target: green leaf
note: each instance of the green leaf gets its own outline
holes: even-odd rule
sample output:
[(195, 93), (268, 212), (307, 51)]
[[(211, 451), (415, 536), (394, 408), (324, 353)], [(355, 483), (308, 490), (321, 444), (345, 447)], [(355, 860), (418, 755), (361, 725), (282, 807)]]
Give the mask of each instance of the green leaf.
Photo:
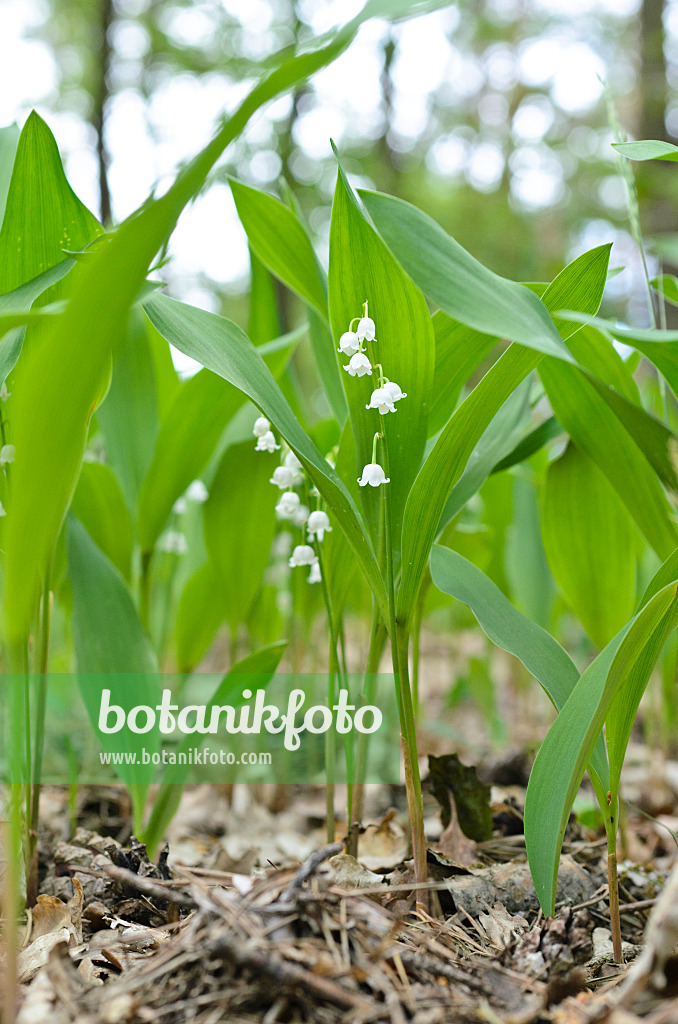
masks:
[(0, 225), (4, 216), (7, 197), (14, 162), (20, 134), (17, 124), (13, 124), (6, 127), (0, 128)]
[(650, 280), (650, 284), (656, 290), (670, 303), (674, 306), (678, 306), (678, 279), (675, 275), (664, 274)]
[(248, 335), (256, 347), (280, 337), (282, 332), (278, 312), (278, 300), (275, 281), (273, 276), (262, 262), (255, 254), (250, 245), (249, 251), (251, 272), (250, 279), (250, 298), (248, 328)]
[[(402, 561), (402, 576), (398, 600), (398, 614), (405, 622), (410, 619), (441, 516), (449, 495), (475, 447), (493, 418), (510, 395), (543, 358), (542, 353), (514, 344), (505, 351), (450, 419), (423, 465), (410, 492), (403, 520)], [(605, 283), (609, 247), (604, 246), (584, 254), (565, 267), (544, 292), (543, 301), (546, 310), (560, 308), (564, 296), (572, 306), (581, 304), (584, 309), (593, 311), (598, 309)], [(567, 336), (575, 332), (569, 323), (562, 329)]]
[[(275, 673), (287, 646), (287, 641), (280, 641), (251, 654), (233, 666), (225, 676), (206, 704), (208, 711), (227, 702), (233, 704), (233, 693), (242, 686), (243, 676), (256, 677), (257, 688), (265, 688)], [(152, 852), (163, 837), (179, 805), (183, 786), (192, 767), (187, 757), (185, 765), (177, 763), (168, 767), (165, 772), (153, 806), (152, 814), (140, 837)], [(176, 753), (186, 753), (195, 743), (195, 738), (188, 734), (177, 748)]]
[[(245, 402), (245, 395), (211, 370), (204, 369), (181, 385), (163, 420), (149, 469), (140, 489), (138, 527), (140, 544), (143, 552), (150, 552), (164, 527), (173, 505), (192, 481), (201, 475), (230, 421)], [(258, 350), (276, 377), (281, 374), (302, 331), (298, 331), (261, 346)], [(211, 314), (216, 322), (221, 319)]]
[(244, 444), (229, 447), (222, 458), (211, 485), (210, 495), (204, 506), (205, 538), (212, 568), (219, 585), (215, 600), (219, 601), (232, 632), (242, 623), (246, 624), (249, 611), (262, 585), (263, 574), (268, 564), (276, 524), (275, 505), (281, 492), (269, 482), (274, 469), (279, 463), (278, 455), (256, 451), (254, 441), (250, 440)]
[(643, 141), (620, 143), (611, 143), (616, 151), (622, 156), (632, 160), (643, 161), (657, 159), (674, 161), (678, 159), (678, 147), (670, 143), (658, 140), (643, 140)]
[[(82, 249), (104, 230), (100, 224), (75, 195), (65, 177), (56, 143), (46, 123), (33, 111), (29, 116), (21, 133), (15, 158), (4, 217), (0, 231), (0, 292), (5, 293), (13, 290), (63, 261), (65, 249)], [(56, 298), (56, 291), (50, 290), (49, 302)]]
[(545, 738), (533, 766), (527, 792), (525, 810), (525, 839), (532, 876), (541, 906), (546, 915), (553, 914), (559, 858), (567, 821), (585, 769), (616, 693), (635, 672), (646, 680), (650, 667), (644, 659), (645, 651), (654, 649), (659, 639), (668, 636), (666, 615), (677, 607), (676, 581), (659, 591), (634, 619), (623, 628), (584, 672)]
[[(71, 515), (67, 525), (68, 567), (73, 594), (72, 628), (80, 691), (93, 726), (98, 724), (100, 688), (87, 686), (87, 674), (124, 674), (117, 679), (116, 696), (118, 703), (127, 709), (142, 702), (154, 707), (160, 699), (155, 655), (141, 624), (129, 590), (123, 578), (90, 537), (83, 525)], [(137, 779), (140, 768), (134, 765), (118, 765), (115, 770), (128, 787), (133, 803), (135, 828), (140, 826), (148, 784)], [(96, 730), (102, 745), (107, 742), (107, 736)], [(158, 743), (149, 735), (146, 745), (150, 748)], [(129, 674), (129, 686), (125, 685), (125, 674)]]
[(175, 629), (178, 667), (181, 672), (191, 672), (207, 652), (224, 618), (224, 613), (221, 602), (214, 599), (219, 585), (212, 567), (208, 562), (188, 578), (182, 591), (177, 612)]
[(83, 462), (71, 508), (74, 514), (86, 529), (90, 537), (129, 583), (131, 576), (131, 565), (133, 542), (132, 522), (120, 485), (112, 469), (107, 464)]
[(474, 329), (494, 336), (505, 337), (541, 352), (572, 361), (551, 318), (539, 298), (523, 286), (495, 274), (470, 255), (433, 220), (420, 210), (406, 202), (387, 195), (360, 190), (360, 195), (380, 234), (406, 272), (428, 297), (450, 316)]
[(551, 416), (532, 430), (503, 458), (498, 461), (492, 469), (492, 473), (501, 472), (525, 461), (551, 441), (563, 433), (563, 428), (555, 417)]
[[(428, 434), (427, 423), (435, 357), (434, 340), (430, 317), (424, 297), (403, 272), (382, 241), (363, 216), (340, 165), (333, 203), (330, 236), (329, 304), (331, 326), (336, 344), (353, 319), (363, 316), (363, 303), (369, 302), (369, 314), (376, 324), (376, 341), (367, 345), (374, 373), (360, 378), (350, 376), (341, 369), (356, 444), (358, 477), (364, 465), (372, 461), (373, 438), (376, 431), (384, 431), (388, 451), (392, 529), (394, 544), (398, 545), (403, 512), (408, 493), (419, 470)], [(381, 363), (385, 378), (396, 382), (408, 396), (398, 403), (397, 415), (382, 416), (375, 410), (365, 411), (372, 392), (378, 385), (377, 363)], [(381, 494), (379, 489), (361, 488), (367, 520), (375, 543), (381, 523)], [(348, 365), (348, 357), (341, 357), (341, 366)]]
[(259, 353), (237, 326), (222, 318), (163, 296), (153, 296), (145, 305), (146, 312), (159, 331), (177, 348), (227, 380), (256, 403), (277, 429), (301, 461), (304, 467), (336, 516), (360, 562), (363, 571), (383, 612), (387, 615), (387, 603), (383, 579), (362, 518), (349, 491), (303, 430)]
[(430, 436), (436, 434), (448, 420), (468, 379), (494, 347), (499, 339), (472, 329), (448, 316), (441, 309), (432, 316), (432, 323), (435, 339), (435, 365), (430, 407), (428, 431)]
[[(434, 546), (431, 556), (431, 576), (436, 587), (460, 601), (471, 609), (484, 633), (491, 642), (518, 658), (538, 681), (558, 712), (562, 709), (580, 678), (578, 670), (563, 648), (551, 635), (516, 609), (488, 576), (457, 552), (446, 547)], [(592, 753), (590, 767), (605, 792), (608, 788), (609, 773), (602, 734)]]
[(117, 475), (130, 510), (136, 515), (138, 493), (153, 456), (158, 430), (158, 413), (153, 360), (145, 327), (145, 316), (135, 308), (131, 313), (126, 339), (116, 354), (110, 387), (104, 401), (97, 411), (97, 422), (104, 436), (107, 460)]
[(550, 464), (545, 479), (542, 519), (543, 540), (551, 571), (563, 594), (595, 644), (602, 649), (632, 616), (635, 602), (636, 574), (636, 536), (629, 513), (606, 477), (586, 454), (570, 443), (562, 456)]
[(12, 475), (12, 498), (6, 519), (4, 597), (6, 635), (10, 646), (21, 643), (28, 632), (44, 568), (54, 547), (76, 483), (90, 416), (101, 396), (110, 368), (111, 355), (117, 346), (130, 309), (142, 289), (149, 266), (173, 230), (183, 209), (203, 186), (214, 164), (262, 105), (292, 88), (335, 59), (350, 44), (362, 21), (378, 8), (370, 4), (358, 18), (331, 36), (326, 45), (288, 60), (281, 56), (279, 66), (257, 84), (203, 150), (180, 173), (166, 193), (132, 216), (86, 261), (78, 263), (69, 279), (71, 300), (65, 313), (40, 335), (25, 362), (13, 409), (13, 437), (17, 452)]
[(322, 383), (331, 409), (340, 427), (345, 424), (348, 414), (348, 407), (340, 372), (335, 345), (326, 320), (318, 315), (314, 310), (308, 309), (308, 315), (309, 335), (319, 375)]
[(462, 475), (451, 491), (442, 514), (437, 532), (438, 536), (460, 511), (473, 495), (479, 491), (485, 481), (492, 473), (497, 462), (514, 449), (517, 441), (531, 417), (530, 396), (530, 381), (524, 381), (513, 392), (489, 424), (468, 460)]
[(269, 270), (322, 316), (327, 318), (327, 301), (324, 281), (310, 241), (300, 221), (292, 210), (275, 197), (246, 185), (232, 178), (228, 178), (239, 217), (247, 235), (251, 248)]
[(640, 447), (613, 410), (611, 404), (581, 372), (558, 361), (546, 359), (540, 366), (540, 375), (556, 417), (580, 449), (592, 459), (614, 487), (648, 541), (660, 557), (666, 557), (678, 544), (678, 533), (672, 521), (671, 509), (655, 470)]

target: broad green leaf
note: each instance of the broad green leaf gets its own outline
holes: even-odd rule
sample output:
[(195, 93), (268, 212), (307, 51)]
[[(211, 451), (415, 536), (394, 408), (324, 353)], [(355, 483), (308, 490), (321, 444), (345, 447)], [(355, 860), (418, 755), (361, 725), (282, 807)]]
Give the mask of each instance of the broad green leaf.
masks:
[(612, 143), (616, 151), (622, 156), (632, 160), (641, 161), (656, 159), (674, 161), (678, 160), (678, 147), (670, 143), (658, 140), (645, 140), (636, 142)]
[[(211, 370), (204, 369), (181, 385), (162, 422), (153, 457), (140, 491), (138, 523), (139, 541), (143, 552), (150, 552), (164, 527), (173, 505), (192, 481), (200, 476), (212, 455), (227, 425), (245, 402), (245, 395)], [(301, 332), (296, 332), (259, 347), (259, 351), (276, 377), (281, 373)], [(222, 318), (215, 317), (202, 327), (205, 331)]]
[(357, 557), (383, 613), (387, 616), (387, 603), (383, 579), (362, 518), (351, 495), (339, 477), (303, 430), (257, 350), (237, 326), (222, 318), (163, 296), (153, 296), (145, 305), (146, 312), (159, 331), (177, 348), (227, 380), (257, 404), (297, 455), (336, 517)]
[(609, 334), (630, 346), (635, 348), (654, 364), (666, 379), (674, 393), (678, 396), (678, 330), (657, 330), (653, 328), (632, 328), (618, 325), (614, 322), (600, 317), (580, 314), (568, 309), (560, 314), (572, 322), (589, 324)]
[[(224, 677), (206, 705), (208, 709), (229, 701), (233, 704), (233, 693), (241, 687), (244, 676), (255, 677), (259, 688), (265, 687), (275, 673), (287, 646), (287, 641), (281, 641), (260, 650), (238, 662)], [(153, 805), (153, 810), (147, 825), (140, 835), (151, 853), (163, 837), (178, 807), (184, 783), (190, 771), (190, 763), (169, 765), (163, 776), (162, 782)], [(177, 748), (177, 753), (186, 753), (195, 743), (195, 737), (188, 735)]]
[(308, 314), (309, 335), (319, 375), (324, 388), (329, 405), (340, 427), (346, 422), (348, 414), (348, 407), (342, 379), (339, 375), (341, 371), (337, 359), (336, 347), (326, 320), (309, 307)]
[[(398, 600), (398, 615), (406, 621), (410, 619), (439, 521), (450, 493), (475, 447), (493, 418), (510, 395), (543, 358), (542, 353), (529, 348), (513, 344), (496, 362), (450, 419), (423, 465), (410, 492), (403, 520), (402, 561), (402, 576)], [(585, 310), (597, 311), (605, 284), (609, 247), (604, 246), (584, 254), (565, 267), (544, 292), (542, 301), (546, 310), (560, 308), (565, 296), (569, 305), (581, 305)], [(565, 337), (574, 333), (573, 325), (565, 324), (562, 329)]]
[[(14, 163), (5, 212), (0, 231), (0, 293), (6, 293), (29, 281), (63, 261), (65, 249), (80, 250), (104, 231), (97, 220), (77, 198), (66, 179), (55, 140), (46, 124), (34, 110), (29, 116), (21, 133)], [(56, 298), (56, 290), (49, 290), (49, 300)]]
[[(74, 489), (87, 436), (88, 423), (110, 369), (111, 356), (119, 342), (130, 309), (142, 289), (149, 266), (174, 229), (181, 212), (203, 186), (213, 166), (261, 106), (305, 80), (345, 51), (363, 20), (382, 8), (371, 2), (357, 18), (337, 32), (320, 48), (286, 59), (256, 85), (204, 149), (180, 171), (174, 183), (160, 199), (149, 201), (100, 246), (90, 260), (78, 263), (69, 279), (71, 300), (65, 313), (44, 331), (25, 360), (13, 410), (13, 435), (17, 453), (12, 475), (12, 500), (8, 510), (5, 534), (6, 562), (4, 600), (7, 640), (11, 646), (21, 643), (28, 632), (45, 566), (54, 547)], [(410, 10), (424, 11), (425, 6), (418, 5)]]
[(549, 465), (544, 486), (542, 518), (543, 541), (551, 571), (563, 594), (595, 644), (601, 649), (612, 639), (632, 615), (635, 603), (636, 575), (636, 536), (629, 513), (607, 478), (590, 458), (571, 442), (563, 455)]
[(72, 516), (68, 522), (68, 553), (69, 575), (73, 590), (73, 631), (78, 671), (82, 673), (151, 673), (157, 670), (156, 658), (142, 626), (128, 587), (120, 573), (94, 542), (83, 525)]
[(527, 434), (508, 455), (498, 461), (493, 468), (492, 473), (501, 472), (528, 459), (548, 443), (563, 433), (563, 429), (555, 417), (551, 416)]
[(311, 243), (300, 221), (292, 210), (275, 197), (230, 178), (229, 181), (238, 214), (252, 249), (266, 267), (286, 285), (323, 316), (327, 318), (327, 302), (325, 284)]
[(212, 566), (208, 562), (190, 576), (183, 587), (177, 612), (175, 632), (176, 636), (177, 664), (180, 672), (191, 672), (207, 652), (224, 618), (224, 611), (220, 601), (214, 599), (218, 589), (218, 583)]
[(15, 123), (6, 127), (0, 128), (0, 225), (3, 219), (12, 171), (20, 134), (19, 129)]
[(280, 463), (276, 453), (256, 452), (253, 439), (227, 449), (212, 481), (209, 497), (203, 509), (206, 543), (211, 565), (219, 586), (214, 598), (220, 604), (233, 634), (241, 623), (246, 624), (249, 610), (262, 585), (263, 575), (269, 561), (276, 522), (275, 505), (281, 492), (270, 481), (274, 469)]
[(665, 557), (678, 545), (678, 533), (672, 521), (670, 507), (656, 472), (637, 443), (617, 416), (610, 404), (580, 371), (559, 361), (547, 359), (540, 364), (540, 375), (556, 417), (580, 449), (588, 455), (604, 473), (623, 501), (645, 537), (660, 557)]
[(658, 291), (663, 296), (665, 300), (675, 306), (678, 306), (678, 279), (675, 275), (667, 274), (663, 274), (658, 277), (651, 279), (650, 283), (654, 289)]
[(440, 309), (431, 317), (435, 340), (435, 365), (430, 407), (428, 431), (430, 436), (436, 434), (449, 419), (465, 384), (469, 378), (495, 346), (498, 340), (454, 320)]
[(524, 471), (514, 475), (512, 493), (512, 518), (506, 532), (503, 561), (511, 599), (522, 612), (543, 628), (549, 629), (556, 589), (548, 564), (543, 545), (536, 475)]
[[(331, 325), (336, 345), (352, 320), (362, 316), (364, 302), (369, 302), (369, 314), (376, 324), (376, 341), (366, 344), (374, 372), (361, 378), (353, 377), (341, 369), (356, 443), (358, 477), (364, 465), (372, 461), (373, 439), (376, 431), (382, 431), (386, 438), (392, 528), (394, 545), (398, 547), (403, 511), (408, 493), (419, 470), (428, 434), (427, 423), (435, 357), (433, 332), (429, 312), (424, 297), (403, 272), (380, 238), (362, 214), (343, 170), (339, 167), (333, 205), (330, 235), (329, 303)], [(379, 385), (376, 364), (381, 364), (385, 378), (397, 383), (408, 396), (399, 401), (396, 414), (381, 416), (377, 410), (366, 410), (372, 391)], [(381, 523), (381, 491), (368, 486), (362, 489), (362, 499), (375, 544)], [(348, 365), (348, 356), (340, 359), (342, 367)]]
[(360, 195), (378, 231), (405, 271), (430, 299), (450, 316), (474, 329), (494, 336), (505, 337), (541, 352), (572, 361), (547, 310), (537, 296), (521, 285), (497, 275), (478, 262), (425, 213), (410, 204), (391, 196), (360, 190)]
[(118, 480), (110, 466), (99, 463), (83, 462), (71, 508), (74, 514), (86, 529), (90, 537), (129, 583), (131, 575), (131, 565), (133, 542), (133, 530), (129, 511)]
[(442, 514), (438, 528), (438, 535), (451, 522), (473, 495), (478, 492), (487, 478), (491, 475), (497, 462), (513, 450), (531, 415), (530, 400), (530, 381), (524, 381), (514, 391), (491, 421), (468, 460), (462, 475), (451, 491)]
[(641, 611), (607, 646), (582, 675), (545, 738), (533, 766), (527, 791), (525, 811), (525, 839), (532, 877), (542, 909), (546, 915), (553, 914), (559, 859), (567, 821), (585, 769), (616, 693), (635, 672), (640, 679), (650, 668), (644, 658), (645, 652), (654, 648), (658, 638), (668, 636), (667, 613), (676, 610), (676, 581), (659, 591)]
[[(80, 691), (92, 723), (97, 727), (100, 695), (95, 686), (90, 690), (87, 685), (87, 674), (116, 673), (130, 675), (133, 685), (124, 688), (124, 682), (118, 687), (117, 700), (126, 709), (142, 702), (154, 707), (159, 701), (156, 658), (140, 621), (129, 590), (122, 576), (96, 545), (82, 525), (71, 515), (67, 525), (69, 575), (73, 593), (72, 628)], [(133, 803), (135, 828), (140, 825), (148, 784), (138, 780), (138, 769), (133, 765), (118, 765), (116, 771), (129, 788)], [(158, 742), (149, 735), (146, 745), (151, 748)], [(106, 734), (99, 734), (101, 743), (106, 743)]]
[(248, 326), (248, 335), (255, 346), (274, 340), (282, 334), (278, 312), (278, 300), (275, 279), (250, 246), (249, 250), (251, 274), (250, 279), (250, 300)]
[(153, 361), (159, 417), (163, 420), (179, 389), (180, 383), (172, 358), (171, 349), (168, 343), (157, 331), (146, 317), (145, 323), (147, 338)]
[(158, 411), (153, 359), (145, 326), (146, 319), (140, 310), (134, 308), (130, 315), (127, 336), (118, 350), (113, 366), (111, 384), (105, 399), (97, 411), (97, 422), (104, 436), (107, 461), (115, 471), (132, 514), (136, 514), (138, 494), (153, 456), (158, 430)]
[[(475, 616), (482, 630), (491, 642), (518, 658), (538, 681), (557, 710), (561, 710), (581, 677), (576, 667), (560, 644), (547, 632), (516, 609), (488, 576), (457, 552), (446, 547), (434, 546), (431, 555), (431, 576), (436, 587), (469, 607)], [(609, 773), (603, 740), (601, 734), (592, 754), (590, 766), (605, 793), (609, 787)]]

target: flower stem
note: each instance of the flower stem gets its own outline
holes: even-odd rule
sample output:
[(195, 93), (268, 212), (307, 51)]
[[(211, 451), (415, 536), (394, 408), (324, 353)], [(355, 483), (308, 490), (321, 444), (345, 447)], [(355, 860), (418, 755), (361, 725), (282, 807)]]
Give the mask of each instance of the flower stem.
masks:
[(617, 820), (618, 799), (613, 801), (608, 796), (608, 813), (603, 815), (607, 841), (607, 861), (610, 916), (610, 924), (612, 936), (614, 962), (623, 963), (621, 928), (619, 901), (619, 890), (616, 849), (617, 841)]

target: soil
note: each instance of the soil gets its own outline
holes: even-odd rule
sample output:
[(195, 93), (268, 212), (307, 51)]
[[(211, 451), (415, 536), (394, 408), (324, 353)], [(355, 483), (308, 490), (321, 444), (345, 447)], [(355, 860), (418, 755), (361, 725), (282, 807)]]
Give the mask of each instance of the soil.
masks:
[[(81, 790), (75, 809), (64, 790), (44, 790), (39, 848), (39, 896), (25, 923), (19, 960), (19, 1024), (161, 1024), (236, 1022), (347, 1022), (528, 1024), (542, 1022), (678, 1023), (678, 873), (675, 828), (678, 803), (678, 764), (637, 747), (630, 754), (625, 795), (653, 817), (629, 811), (619, 865), (625, 965), (614, 965), (608, 923), (605, 847), (600, 835), (571, 819), (563, 852), (555, 917), (545, 920), (537, 904), (525, 859), (521, 809), (528, 764), (521, 753), (486, 760), (479, 774), (492, 789), (493, 840), (470, 844), (454, 821), (444, 830), (429, 786), (426, 797), (430, 879), (424, 906), (414, 900), (402, 792), (375, 786), (367, 795), (368, 828), (362, 833), (358, 861), (346, 855), (344, 843), (326, 844), (323, 791), (274, 787), (199, 787), (186, 791), (166, 846), (153, 860), (126, 830), (129, 817), (125, 794), (116, 788)], [(337, 821), (338, 840), (347, 830)]]

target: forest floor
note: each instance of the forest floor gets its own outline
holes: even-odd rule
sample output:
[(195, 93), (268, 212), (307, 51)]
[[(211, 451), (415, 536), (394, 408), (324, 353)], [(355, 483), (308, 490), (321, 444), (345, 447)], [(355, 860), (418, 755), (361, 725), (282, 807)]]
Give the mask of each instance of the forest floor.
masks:
[[(637, 801), (651, 806), (654, 820), (638, 815), (626, 821), (627, 857), (620, 862), (624, 966), (614, 965), (607, 914), (604, 840), (572, 819), (566, 836), (555, 917), (545, 920), (539, 910), (526, 865), (521, 810), (526, 768), (525, 757), (502, 758), (480, 766), (480, 775), (491, 787), (494, 833), (491, 842), (468, 843), (454, 822), (442, 831), (434, 799), (426, 793), (427, 831), (430, 839), (428, 909), (415, 905), (401, 792), (373, 786), (367, 795), (368, 826), (361, 837), (358, 863), (346, 854), (343, 843), (326, 844), (323, 791), (307, 788), (199, 787), (186, 791), (167, 845), (154, 864), (129, 833), (125, 792), (112, 788), (82, 790), (75, 808), (64, 790), (43, 791), (39, 897), (26, 925), (19, 960), (20, 1024), (117, 1024), (317, 1021), (518, 1024), (546, 1021), (569, 1024), (607, 1020), (612, 1024), (678, 1024), (678, 939), (678, 869), (668, 888), (665, 883), (677, 853), (678, 762), (650, 758), (646, 748), (636, 747), (629, 770)], [(640, 956), (649, 915), (656, 921), (647, 934), (651, 954)]]

